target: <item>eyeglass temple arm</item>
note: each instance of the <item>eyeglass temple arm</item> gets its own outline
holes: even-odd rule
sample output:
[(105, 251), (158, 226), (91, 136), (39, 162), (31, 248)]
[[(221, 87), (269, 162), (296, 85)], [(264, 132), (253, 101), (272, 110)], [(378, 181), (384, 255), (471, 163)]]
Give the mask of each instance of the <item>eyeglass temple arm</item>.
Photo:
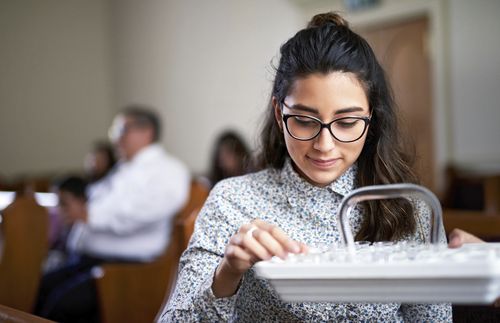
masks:
[(356, 204), (363, 201), (372, 200), (398, 198), (404, 198), (408, 199), (412, 195), (420, 197), (432, 210), (431, 225), (431, 230), (428, 239), (433, 244), (437, 244), (439, 240), (439, 234), (443, 228), (442, 215), (442, 209), (439, 200), (431, 191), (424, 187), (413, 184), (402, 183), (400, 184), (378, 185), (362, 187), (353, 191), (344, 197), (338, 209), (337, 216), (341, 238), (344, 245), (350, 253), (354, 253), (355, 249), (354, 238), (352, 233), (348, 216), (355, 205)]

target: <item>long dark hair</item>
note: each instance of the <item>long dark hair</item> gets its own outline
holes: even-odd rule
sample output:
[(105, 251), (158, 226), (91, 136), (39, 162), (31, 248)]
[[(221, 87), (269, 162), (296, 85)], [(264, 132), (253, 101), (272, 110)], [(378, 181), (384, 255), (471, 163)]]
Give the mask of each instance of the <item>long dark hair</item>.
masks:
[[(413, 156), (404, 151), (397, 123), (394, 100), (383, 70), (366, 40), (351, 30), (345, 20), (337, 14), (331, 12), (314, 16), (306, 28), (301, 30), (280, 47), (281, 57), (276, 72), (272, 93), (262, 133), (261, 149), (257, 162), (259, 168), (282, 168), (288, 155), (283, 135), (275, 119), (272, 98), (281, 103), (289, 94), (295, 81), (312, 74), (326, 74), (337, 71), (354, 74), (364, 87), (372, 116), (364, 147), (357, 161), (358, 167), (356, 186), (377, 185), (404, 182), (417, 182), (416, 174), (412, 171)], [(389, 240), (397, 240), (415, 232), (416, 224), (411, 204), (404, 200), (394, 199), (369, 202), (365, 204), (366, 217), (355, 239), (372, 241)]]
[[(232, 130), (228, 130), (219, 135), (217, 139), (212, 153), (211, 168), (209, 176), (210, 182), (214, 185), (221, 180), (233, 176), (237, 176), (245, 174), (249, 169), (249, 160), (250, 152), (245, 142), (239, 134)], [(220, 161), (221, 152), (224, 147), (233, 153), (239, 163), (238, 168), (229, 173), (229, 171), (224, 168)]]

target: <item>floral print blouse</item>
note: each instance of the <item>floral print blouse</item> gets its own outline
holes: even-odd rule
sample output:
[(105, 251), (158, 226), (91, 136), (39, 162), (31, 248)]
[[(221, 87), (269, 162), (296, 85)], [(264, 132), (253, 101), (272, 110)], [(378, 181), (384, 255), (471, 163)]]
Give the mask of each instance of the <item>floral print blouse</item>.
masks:
[[(271, 169), (222, 181), (213, 189), (198, 217), (189, 246), (181, 257), (176, 288), (160, 318), (160, 322), (452, 322), (451, 304), (407, 304), (391, 303), (385, 304), (363, 303), (290, 303), (282, 301), (267, 280), (256, 277), (255, 272), (251, 269), (245, 274), (235, 295), (224, 298), (215, 298), (211, 289), (214, 273), (224, 254), (225, 248), (231, 236), (235, 234), (241, 225), (258, 218), (280, 227), (293, 239), (314, 247), (325, 246), (341, 242), (335, 213), (343, 197), (355, 188), (356, 164), (328, 186), (323, 188), (311, 185), (296, 173), (288, 159), (282, 170)], [(423, 241), (422, 234), (428, 234), (430, 227), (429, 213), (417, 205), (419, 230), (407, 240)], [(350, 220), (353, 232), (359, 230), (362, 218), (361, 209), (352, 211)], [(442, 240), (447, 241), (443, 232)]]

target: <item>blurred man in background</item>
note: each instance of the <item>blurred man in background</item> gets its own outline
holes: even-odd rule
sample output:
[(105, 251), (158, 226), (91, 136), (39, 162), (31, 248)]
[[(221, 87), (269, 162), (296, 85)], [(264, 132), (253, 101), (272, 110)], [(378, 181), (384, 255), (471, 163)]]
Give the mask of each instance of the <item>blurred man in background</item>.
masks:
[(114, 120), (109, 133), (119, 155), (120, 160), (116, 167), (93, 189), (86, 202), (82, 200), (72, 200), (73, 204), (67, 207), (67, 215), (71, 221), (78, 224), (78, 232), (71, 232), (71, 239), (74, 248), (79, 254), (79, 260), (45, 276), (42, 282), (36, 309), (36, 314), (58, 321), (69, 322), (99, 322), (95, 284), (90, 271), (96, 265), (107, 262), (148, 262), (161, 255), (168, 243), (173, 218), (187, 200), (190, 184), (190, 176), (186, 167), (179, 161), (165, 152), (158, 142), (160, 135), (160, 120), (150, 109), (140, 106), (132, 106), (123, 110)]

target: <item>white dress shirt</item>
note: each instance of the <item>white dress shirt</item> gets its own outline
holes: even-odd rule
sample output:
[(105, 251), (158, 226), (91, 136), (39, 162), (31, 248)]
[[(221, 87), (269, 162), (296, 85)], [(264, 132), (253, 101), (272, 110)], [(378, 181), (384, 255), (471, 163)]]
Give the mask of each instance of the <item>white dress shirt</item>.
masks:
[(123, 162), (96, 187), (89, 191), (88, 218), (77, 244), (77, 250), (86, 254), (101, 257), (148, 261), (161, 254), (168, 242), (173, 218), (187, 200), (190, 187), (190, 175), (188, 169), (179, 161), (165, 152), (159, 144), (153, 144), (138, 152), (130, 161)]

